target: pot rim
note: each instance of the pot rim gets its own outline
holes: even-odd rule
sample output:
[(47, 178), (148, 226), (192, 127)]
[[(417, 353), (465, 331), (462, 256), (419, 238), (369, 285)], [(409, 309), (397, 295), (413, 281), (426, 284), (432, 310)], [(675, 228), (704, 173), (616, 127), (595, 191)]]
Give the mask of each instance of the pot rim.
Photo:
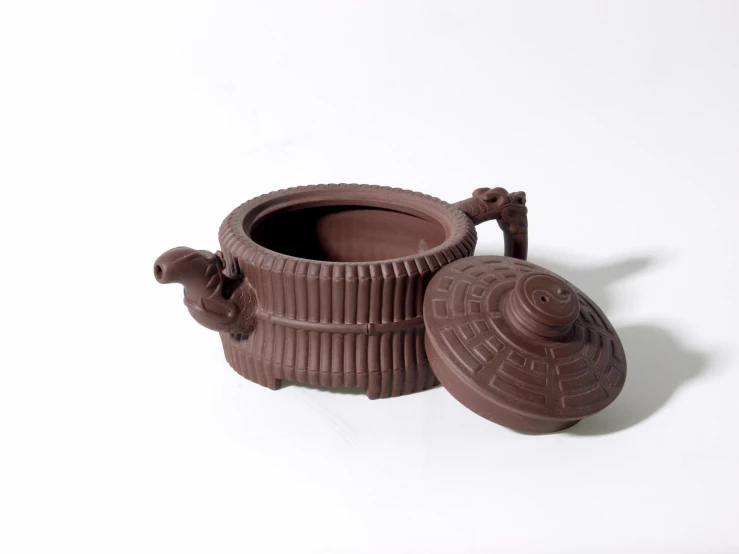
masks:
[[(228, 250), (237, 258), (257, 252), (269, 257), (324, 266), (369, 266), (405, 263), (425, 259), (430, 267), (444, 265), (456, 259), (473, 254), (477, 238), (475, 227), (470, 218), (459, 208), (430, 195), (403, 189), (376, 185), (340, 183), (301, 186), (283, 189), (259, 196), (242, 204), (231, 212), (222, 223), (219, 233), (219, 238), (223, 249)], [(247, 230), (266, 215), (287, 209), (342, 205), (372, 206), (418, 216), (431, 217), (445, 228), (447, 235), (442, 243), (423, 252), (401, 257), (376, 260), (354, 261), (329, 261), (298, 257), (266, 248), (252, 239)]]

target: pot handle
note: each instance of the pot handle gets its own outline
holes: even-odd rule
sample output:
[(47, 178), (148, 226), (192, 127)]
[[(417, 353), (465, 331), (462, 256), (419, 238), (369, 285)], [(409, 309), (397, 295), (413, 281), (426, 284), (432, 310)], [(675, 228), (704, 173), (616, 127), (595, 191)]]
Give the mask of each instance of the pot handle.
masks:
[(254, 314), (256, 303), (253, 290), (242, 276), (229, 276), (224, 271), (225, 264), (219, 251), (215, 254), (204, 250), (196, 250), (185, 247), (179, 247), (169, 250), (157, 258), (154, 265), (154, 276), (159, 283), (181, 283), (184, 289), (184, 302), (191, 315), (198, 323), (212, 330), (244, 336), (248, 335), (254, 328)]
[(504, 255), (524, 260), (527, 258), (528, 236), (528, 228), (526, 198), (525, 192), (508, 192), (505, 188), (480, 188), (473, 191), (471, 198), (453, 204), (464, 212), (475, 225), (494, 219), (498, 220), (498, 224), (504, 234)]

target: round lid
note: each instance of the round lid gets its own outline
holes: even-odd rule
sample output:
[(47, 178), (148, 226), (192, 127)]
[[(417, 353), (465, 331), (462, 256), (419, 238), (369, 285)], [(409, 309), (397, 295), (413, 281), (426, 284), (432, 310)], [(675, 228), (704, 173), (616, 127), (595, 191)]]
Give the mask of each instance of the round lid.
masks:
[(426, 290), (424, 302), (425, 339), (428, 358), (437, 377), (455, 398), (482, 417), (517, 430), (537, 433), (557, 431), (573, 425), (582, 418), (602, 410), (616, 398), (625, 383), (626, 363), (622, 344), (606, 316), (586, 295), (556, 274), (529, 262), (498, 256), (480, 256), (461, 259), (443, 267), (432, 278)]

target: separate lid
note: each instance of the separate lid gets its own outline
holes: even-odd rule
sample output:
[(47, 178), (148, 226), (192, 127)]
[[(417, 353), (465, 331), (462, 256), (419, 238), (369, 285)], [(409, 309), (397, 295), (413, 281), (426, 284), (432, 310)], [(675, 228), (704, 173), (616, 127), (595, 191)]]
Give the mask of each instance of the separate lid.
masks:
[(538, 433), (551, 432), (566, 428), (608, 406), (622, 390), (626, 374), (626, 360), (621, 342), (606, 316), (585, 294), (557, 275), (532, 263), (512, 258), (496, 256), (475, 256), (455, 261), (441, 268), (431, 280), (426, 290), (424, 302), (425, 341), (428, 358), (438, 379), (457, 400), (476, 413), (492, 421), (520, 431)]

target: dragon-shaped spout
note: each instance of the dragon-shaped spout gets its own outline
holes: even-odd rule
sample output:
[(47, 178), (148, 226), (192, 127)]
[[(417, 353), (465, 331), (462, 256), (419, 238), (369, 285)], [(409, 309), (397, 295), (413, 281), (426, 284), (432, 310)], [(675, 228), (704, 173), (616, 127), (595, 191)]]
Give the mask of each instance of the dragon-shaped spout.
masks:
[(154, 266), (154, 274), (157, 281), (164, 284), (171, 283), (181, 283), (184, 288), (184, 302), (193, 318), (202, 325), (212, 330), (248, 336), (254, 325), (253, 313), (255, 304), (253, 293), (243, 279), (230, 277), (223, 273), (224, 264), (219, 256), (204, 250), (196, 250), (185, 247), (177, 247), (166, 252), (157, 259)]

